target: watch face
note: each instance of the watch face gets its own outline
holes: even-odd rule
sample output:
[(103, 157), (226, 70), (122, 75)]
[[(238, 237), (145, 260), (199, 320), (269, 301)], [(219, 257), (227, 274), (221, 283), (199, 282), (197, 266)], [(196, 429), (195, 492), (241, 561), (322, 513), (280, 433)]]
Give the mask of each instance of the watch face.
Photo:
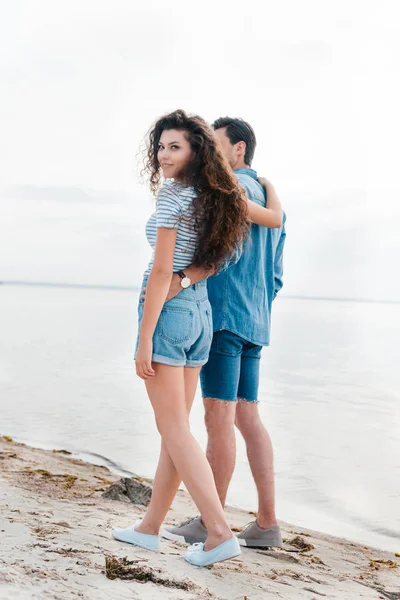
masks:
[(188, 277), (184, 277), (181, 281), (181, 287), (186, 289), (186, 288), (190, 287), (191, 283), (191, 281)]

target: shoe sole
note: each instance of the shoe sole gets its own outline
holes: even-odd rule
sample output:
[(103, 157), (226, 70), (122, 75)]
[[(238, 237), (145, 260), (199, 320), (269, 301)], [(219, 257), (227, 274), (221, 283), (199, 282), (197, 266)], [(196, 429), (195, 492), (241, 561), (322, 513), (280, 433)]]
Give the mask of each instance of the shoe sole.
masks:
[(240, 545), (240, 546), (245, 547), (254, 548), (258, 548), (262, 547), (267, 548), (280, 548), (282, 544), (280, 543), (269, 543), (265, 540), (257, 539), (259, 540), (246, 540), (245, 538), (241, 538), (237, 537), (238, 541)]
[(162, 530), (160, 533), (161, 537), (168, 540), (173, 541), (175, 541), (183, 543), (190, 545), (201, 542), (205, 543), (203, 542), (207, 541), (205, 539), (201, 539), (191, 538), (176, 534), (174, 534), (166, 530)]
[(204, 564), (200, 565), (195, 564), (193, 563), (185, 557), (184, 557), (187, 562), (192, 565), (192, 566), (201, 568), (209, 566), (235, 558), (241, 555), (240, 551), (232, 555), (225, 558), (215, 560), (215, 561), (208, 562)]
[(157, 552), (161, 549), (159, 547), (157, 548), (152, 547), (134, 542), (119, 538), (113, 535), (114, 539), (120, 542), (126, 543), (136, 547), (144, 549), (150, 551)]

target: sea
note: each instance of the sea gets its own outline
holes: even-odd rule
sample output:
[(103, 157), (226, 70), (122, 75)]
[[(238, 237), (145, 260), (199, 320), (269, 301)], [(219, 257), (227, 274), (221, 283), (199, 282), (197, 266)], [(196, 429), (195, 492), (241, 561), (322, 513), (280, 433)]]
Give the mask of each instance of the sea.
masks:
[[(325, 532), (391, 551), (400, 552), (400, 304), (341, 300), (289, 297), (282, 294), (274, 304), (271, 346), (263, 350), (260, 389), (260, 411), (274, 445), (278, 518), (291, 524)], [(87, 460), (108, 466), (118, 472), (153, 477), (158, 459), (159, 437), (143, 382), (135, 376), (133, 358), (139, 286), (74, 285), (16, 281), (0, 284), (0, 433), (38, 447), (66, 449)], [(251, 511), (257, 508), (256, 490), (248, 465), (243, 440), (237, 435), (237, 465), (229, 491), (228, 503)], [(191, 417), (192, 431), (204, 449), (206, 440), (201, 397), (198, 390)]]

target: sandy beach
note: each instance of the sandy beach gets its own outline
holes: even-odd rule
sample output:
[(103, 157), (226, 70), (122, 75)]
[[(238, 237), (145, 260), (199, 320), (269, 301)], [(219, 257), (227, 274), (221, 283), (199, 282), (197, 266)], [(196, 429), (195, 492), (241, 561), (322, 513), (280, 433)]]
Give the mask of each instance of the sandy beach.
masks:
[[(95, 466), (77, 459), (65, 451), (36, 449), (16, 442), (6, 436), (0, 438), (0, 599), (67, 599), (78, 598), (90, 600), (149, 599), (193, 600), (206, 598), (218, 600), (257, 600), (272, 598), (317, 600), (323, 598), (347, 600), (362, 599), (400, 599), (400, 561), (398, 555), (368, 547), (285, 523), (281, 523), (285, 542), (281, 550), (244, 549), (240, 557), (205, 569), (194, 568), (183, 560), (184, 545), (163, 540), (161, 553), (155, 554), (112, 540), (111, 529), (116, 526), (127, 526), (145, 513), (145, 506), (104, 498), (103, 493), (122, 478), (103, 466)], [(166, 521), (174, 524), (196, 513), (196, 508), (186, 492), (180, 490)], [(254, 517), (246, 511), (228, 508), (226, 512), (232, 530), (239, 530)], [(136, 482), (151, 486), (151, 481), (135, 476)]]

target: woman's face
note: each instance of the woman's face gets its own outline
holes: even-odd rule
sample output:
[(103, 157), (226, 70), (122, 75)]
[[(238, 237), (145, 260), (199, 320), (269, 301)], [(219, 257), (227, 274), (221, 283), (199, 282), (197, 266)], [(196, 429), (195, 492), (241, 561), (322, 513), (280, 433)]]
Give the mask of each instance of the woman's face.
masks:
[(194, 156), (189, 143), (185, 136), (185, 132), (177, 130), (164, 130), (160, 138), (158, 148), (157, 157), (162, 169), (164, 178), (173, 178), (178, 180)]

